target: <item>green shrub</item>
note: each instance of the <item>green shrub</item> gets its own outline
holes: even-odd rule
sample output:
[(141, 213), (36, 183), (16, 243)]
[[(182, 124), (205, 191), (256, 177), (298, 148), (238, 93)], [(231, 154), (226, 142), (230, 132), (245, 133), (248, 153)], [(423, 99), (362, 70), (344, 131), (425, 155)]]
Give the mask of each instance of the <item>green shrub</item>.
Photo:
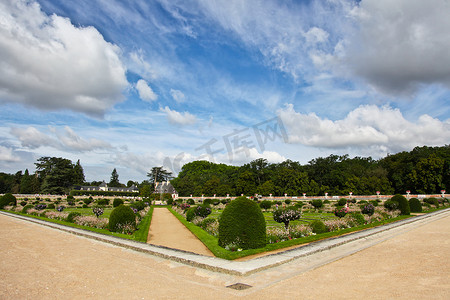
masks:
[(190, 222), (195, 218), (195, 208), (197, 207), (190, 207), (186, 212), (186, 219), (189, 223)]
[(17, 201), (15, 196), (14, 196), (10, 193), (8, 193), (1, 197), (0, 198), (0, 209), (2, 209), (6, 206), (10, 205), (15, 206), (17, 205)]
[(143, 210), (146, 206), (146, 204), (142, 201), (136, 201), (131, 204), (130, 203), (130, 207), (136, 209), (138, 211), (139, 211)]
[(399, 203), (394, 201), (388, 200), (384, 202), (383, 206), (387, 209), (391, 211), (398, 209), (399, 204), (397, 204)]
[(309, 226), (311, 227), (313, 233), (314, 233), (318, 234), (327, 232), (326, 226), (325, 225), (322, 221), (318, 220), (315, 220), (311, 222)]
[(323, 204), (328, 204), (331, 202), (327, 199), (323, 201)]
[(74, 196), (72, 195), (68, 195), (66, 199), (67, 201), (72, 200), (74, 200)]
[(86, 204), (83, 204), (82, 207), (83, 208), (87, 208), (90, 207)]
[(168, 205), (172, 205), (174, 202), (173, 198), (168, 199), (166, 200), (167, 204)]
[(259, 205), (260, 205), (260, 208), (265, 210), (270, 209), (272, 205), (272, 201), (267, 200), (263, 200)]
[(362, 207), (361, 212), (362, 214), (366, 214), (370, 216), (374, 214), (375, 209), (373, 205), (371, 204), (367, 204)]
[(52, 203), (48, 205), (47, 208), (48, 209), (55, 209), (55, 204)]
[(81, 213), (79, 212), (70, 212), (68, 216), (67, 217), (66, 221), (69, 222), (73, 223), (74, 222), (74, 218), (78, 216), (81, 216)]
[(98, 199), (97, 201), (97, 205), (109, 205), (109, 199)]
[(20, 202), (21, 206), (26, 206), (27, 205), (27, 201), (22, 201)]
[(405, 197), (399, 194), (395, 194), (391, 199), (391, 201), (393, 201), (398, 202), (399, 206), (398, 207), (401, 213), (401, 215), (409, 215), (410, 213), (410, 209), (408, 201)]
[(354, 221), (357, 225), (363, 225), (365, 224), (365, 220), (364, 216), (360, 213), (354, 212), (355, 213), (351, 213), (350, 216)]
[(368, 202), (373, 205), (375, 207), (377, 207), (379, 204), (380, 203), (376, 200), (372, 200)]
[(311, 203), (315, 209), (321, 208), (323, 205), (323, 201), (319, 199), (315, 199), (317, 200), (312, 200)]
[(207, 226), (210, 224), (215, 222), (217, 220), (213, 218), (206, 218), (200, 223), (200, 227), (205, 230), (206, 230)]
[(345, 198), (341, 198), (340, 200), (339, 198), (338, 205), (339, 206), (343, 206), (347, 204), (347, 199)]
[(108, 227), (111, 232), (123, 232), (130, 233), (136, 229), (136, 218), (135, 214), (131, 208), (122, 204), (115, 208), (110, 214)]
[(190, 199), (187, 200), (187, 203), (190, 205), (195, 205), (195, 201), (194, 200), (190, 198)]
[(305, 204), (301, 201), (298, 202), (294, 205), (296, 208), (301, 210), (301, 209), (304, 205)]
[(424, 201), (424, 202), (434, 205), (436, 208), (439, 207), (439, 203), (438, 199), (437, 199), (433, 197), (429, 198), (425, 198)]
[(417, 198), (411, 198), (409, 201), (410, 211), (413, 212), (419, 213), (422, 212), (422, 206), (420, 202)]
[(276, 201), (277, 206), (278, 205), (282, 205), (282, 201)]
[(206, 198), (208, 199), (204, 199), (203, 204), (207, 204), (208, 205), (212, 204), (212, 199)]
[(219, 246), (224, 247), (230, 247), (230, 245), (235, 245), (243, 249), (252, 249), (264, 247), (266, 244), (266, 224), (264, 216), (259, 206), (253, 201), (244, 197), (239, 197), (229, 203), (222, 213), (219, 219)]
[(348, 212), (348, 208), (346, 207), (337, 207), (334, 212), (334, 215), (339, 218), (341, 218), (345, 216)]
[(195, 208), (195, 216), (198, 216), (202, 218), (206, 218), (212, 211), (208, 204), (202, 204), (204, 205), (200, 205)]
[(114, 208), (120, 206), (118, 205), (124, 204), (124, 201), (123, 200), (119, 198), (115, 198), (113, 201), (113, 206)]
[(366, 204), (369, 202), (365, 200), (360, 200), (359, 202), (358, 200), (358, 204)]
[(228, 199), (223, 199), (222, 198), (221, 203), (225, 205), (226, 204), (230, 202), (230, 200)]
[(288, 205), (292, 202), (290, 199), (286, 199), (284, 202)]
[(22, 210), (22, 213), (26, 213), (28, 209), (33, 208), (34, 208), (34, 205), (29, 204), (25, 206), (24, 206)]

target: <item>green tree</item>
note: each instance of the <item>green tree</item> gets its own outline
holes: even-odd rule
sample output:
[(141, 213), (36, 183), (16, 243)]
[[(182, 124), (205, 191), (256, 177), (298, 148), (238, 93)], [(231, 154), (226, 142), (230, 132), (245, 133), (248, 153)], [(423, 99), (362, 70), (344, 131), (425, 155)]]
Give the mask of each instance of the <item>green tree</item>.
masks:
[(148, 178), (149, 176), (149, 181), (152, 183), (159, 182), (168, 181), (173, 178), (172, 173), (172, 172), (165, 170), (162, 166), (160, 167), (153, 167), (150, 172), (147, 173)]
[(80, 161), (79, 159), (75, 165), (74, 166), (73, 168), (74, 178), (73, 180), (75, 185), (76, 184), (82, 185), (85, 181), (84, 171), (80, 163)]
[(23, 194), (29, 194), (33, 193), (32, 181), (32, 177), (29, 174), (28, 169), (26, 169), (24, 174), (21, 179), (20, 188), (20, 193)]
[(45, 193), (56, 194), (64, 194), (70, 192), (70, 187), (74, 184), (73, 175), (74, 175), (73, 170), (74, 166), (70, 160), (62, 158), (52, 157), (41, 157), (36, 164), (36, 171), (38, 175), (42, 180), (41, 192)]
[(436, 154), (432, 154), (429, 158), (421, 159), (419, 161), (412, 171), (410, 177), (416, 191), (420, 193), (437, 193), (443, 186), (443, 174), (445, 161), (437, 157)]
[(119, 176), (117, 171), (116, 168), (114, 168), (111, 174), (110, 183), (109, 181), (108, 186), (113, 187), (120, 187), (121, 185), (119, 181)]

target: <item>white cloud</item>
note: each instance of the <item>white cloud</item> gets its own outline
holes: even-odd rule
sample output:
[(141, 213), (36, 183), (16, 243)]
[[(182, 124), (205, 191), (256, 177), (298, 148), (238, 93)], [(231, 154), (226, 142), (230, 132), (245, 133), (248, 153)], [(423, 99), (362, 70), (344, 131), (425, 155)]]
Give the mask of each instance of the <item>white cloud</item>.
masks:
[(355, 74), (364, 78), (380, 91), (395, 95), (406, 94), (411, 94), (419, 88), (421, 84), (442, 84), (450, 88), (450, 18), (450, 2), (445, 0), (428, 1), (418, 0), (364, 0), (351, 11), (351, 15), (358, 24), (359, 29), (353, 37), (348, 36), (348, 45), (346, 59)]
[(20, 158), (18, 157), (13, 154), (13, 150), (11, 148), (3, 147), (5, 146), (0, 146), (0, 161), (11, 162), (15, 162), (20, 161)]
[(33, 149), (44, 147), (49, 147), (65, 151), (86, 152), (101, 149), (109, 149), (113, 147), (110, 144), (104, 141), (94, 138), (87, 140), (80, 137), (69, 127), (65, 125), (64, 131), (60, 132), (56, 128), (50, 127), (50, 131), (54, 134), (54, 137), (40, 131), (34, 127), (22, 128), (11, 128), (11, 134), (17, 138), (21, 143), (22, 147)]
[(76, 27), (72, 25), (69, 19), (54, 15), (48, 16), (41, 11), (39, 4), (33, 1), (19, 0), (0, 2), (0, 17), (2, 24), (0, 28), (0, 64), (2, 71), (0, 75), (0, 88), (2, 92), (2, 100), (7, 101), (17, 102), (47, 110), (64, 109), (69, 109), (92, 115), (101, 115), (116, 103), (123, 100), (122, 91), (128, 84), (125, 75), (126, 70), (120, 59), (120, 49), (116, 46), (105, 41), (100, 33), (94, 27)]
[(181, 113), (174, 110), (172, 110), (167, 106), (164, 108), (159, 109), (163, 112), (165, 112), (170, 123), (180, 125), (190, 125), (195, 124), (197, 120), (196, 117), (188, 112)]
[(10, 133), (14, 136), (20, 141), (22, 146), (31, 149), (35, 149), (44, 146), (57, 147), (58, 143), (55, 139), (41, 132), (34, 127), (20, 128), (12, 127)]
[(170, 92), (171, 95), (176, 102), (181, 103), (185, 102), (185, 96), (181, 91), (173, 89), (171, 89)]
[(145, 80), (141, 79), (137, 82), (136, 87), (136, 88), (139, 94), (139, 96), (142, 100), (147, 101), (153, 101), (157, 100), (158, 96), (158, 95), (154, 93), (154, 92)]
[(438, 146), (446, 144), (450, 139), (450, 119), (443, 122), (424, 114), (415, 122), (411, 122), (405, 119), (400, 111), (387, 106), (379, 107), (372, 105), (361, 106), (350, 112), (344, 119), (334, 121), (318, 117), (315, 113), (307, 114), (296, 112), (291, 104), (278, 111), (278, 113), (289, 133), (289, 142), (302, 144), (308, 146), (330, 148), (354, 148), (365, 149), (370, 148), (392, 153), (405, 150), (409, 150), (418, 145)]

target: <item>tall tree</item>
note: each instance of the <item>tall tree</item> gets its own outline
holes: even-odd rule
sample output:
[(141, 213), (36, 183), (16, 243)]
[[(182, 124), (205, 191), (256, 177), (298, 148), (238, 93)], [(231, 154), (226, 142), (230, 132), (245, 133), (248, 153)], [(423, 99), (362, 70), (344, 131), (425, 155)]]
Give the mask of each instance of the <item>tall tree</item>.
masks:
[(149, 178), (149, 182), (152, 183), (166, 181), (168, 181), (173, 178), (172, 173), (172, 172), (165, 170), (162, 166), (160, 167), (153, 167), (150, 172), (146, 173)]
[(26, 169), (24, 174), (21, 179), (20, 188), (20, 193), (23, 194), (29, 194), (33, 193), (32, 181), (32, 177), (29, 174), (29, 173), (28, 169)]
[(119, 176), (117, 171), (116, 168), (114, 168), (111, 174), (110, 183), (109, 181), (108, 186), (113, 187), (119, 187), (121, 186), (119, 180)]
[(42, 180), (41, 192), (45, 193), (56, 194), (64, 194), (69, 192), (71, 187), (74, 182), (74, 178), (73, 170), (74, 166), (70, 160), (62, 158), (52, 157), (41, 157), (36, 164), (36, 171), (38, 175)]
[(78, 160), (74, 167), (73, 171), (74, 173), (74, 183), (76, 184), (80, 184), (80, 185), (84, 183), (85, 181), (84, 171), (80, 163), (80, 160)]

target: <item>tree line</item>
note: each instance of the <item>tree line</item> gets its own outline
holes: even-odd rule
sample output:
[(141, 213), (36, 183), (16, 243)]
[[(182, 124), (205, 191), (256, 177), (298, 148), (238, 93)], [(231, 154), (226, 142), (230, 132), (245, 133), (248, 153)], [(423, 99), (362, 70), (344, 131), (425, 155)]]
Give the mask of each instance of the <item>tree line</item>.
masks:
[[(184, 165), (177, 177), (173, 178), (172, 173), (161, 167), (153, 167), (147, 174), (148, 178), (140, 183), (129, 180), (126, 185), (120, 182), (117, 170), (113, 169), (108, 185), (112, 187), (129, 187), (136, 184), (142, 196), (148, 197), (154, 190), (154, 182), (170, 181), (181, 196), (227, 196), (252, 195), (257, 194), (266, 196), (301, 195), (305, 192), (308, 196), (333, 195), (346, 195), (350, 192), (356, 195), (373, 195), (378, 191), (382, 194), (404, 194), (408, 189), (414, 194), (430, 194), (439, 193), (441, 189), (450, 189), (450, 145), (439, 147), (416, 147), (411, 151), (394, 154), (378, 160), (367, 157), (355, 157), (332, 155), (311, 160), (305, 165), (289, 160), (279, 163), (270, 163), (265, 159), (257, 159), (241, 166), (235, 166), (204, 161), (195, 161)], [(35, 164), (36, 172), (30, 175), (27, 169), (23, 174), (21, 170), (14, 174), (0, 173), (0, 193), (45, 194), (68, 194), (73, 187), (79, 185), (87, 185), (98, 186), (102, 181), (85, 182), (84, 171), (79, 160), (75, 163), (65, 158), (49, 157), (40, 157)]]
[(333, 155), (314, 159), (303, 165), (298, 162), (289, 160), (279, 163), (271, 164), (265, 159), (258, 159), (239, 167), (223, 164), (218, 164), (206, 161), (195, 161), (184, 165), (180, 173), (171, 182), (181, 196), (211, 196), (215, 195), (220, 196), (252, 195), (257, 194), (267, 196), (271, 194), (275, 196), (282, 196), (286, 194), (290, 196), (306, 194), (312, 196), (325, 195), (346, 195), (351, 192), (356, 195), (374, 195), (378, 191), (382, 194), (405, 194), (408, 189), (411, 193), (426, 194), (439, 193), (441, 189), (450, 188), (450, 145), (439, 147), (417, 147), (409, 152), (402, 152), (377, 160), (367, 157), (354, 157)]

